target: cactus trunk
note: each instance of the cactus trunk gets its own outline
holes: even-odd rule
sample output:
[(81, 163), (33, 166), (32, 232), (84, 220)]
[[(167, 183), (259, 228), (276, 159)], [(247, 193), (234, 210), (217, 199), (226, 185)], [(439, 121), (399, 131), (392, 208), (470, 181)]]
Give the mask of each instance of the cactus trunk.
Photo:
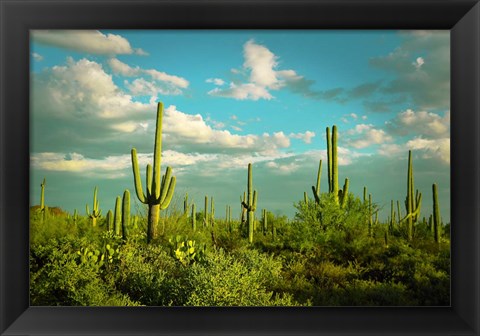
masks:
[(121, 224), (122, 220), (121, 215), (121, 201), (120, 197), (117, 197), (116, 199), (114, 215), (114, 231), (116, 236), (120, 236)]
[(256, 209), (257, 201), (257, 194), (256, 190), (253, 190), (252, 173), (252, 164), (250, 163), (248, 164), (247, 185), (247, 199), (248, 203), (244, 202), (242, 203), (244, 208), (247, 210), (247, 217), (248, 235), (249, 243), (253, 243), (254, 223), (254, 213)]
[(130, 226), (130, 192), (127, 190), (125, 190), (123, 195), (122, 206), (122, 217), (121, 221), (122, 227), (122, 236), (124, 240), (126, 240), (128, 235), (128, 229)]

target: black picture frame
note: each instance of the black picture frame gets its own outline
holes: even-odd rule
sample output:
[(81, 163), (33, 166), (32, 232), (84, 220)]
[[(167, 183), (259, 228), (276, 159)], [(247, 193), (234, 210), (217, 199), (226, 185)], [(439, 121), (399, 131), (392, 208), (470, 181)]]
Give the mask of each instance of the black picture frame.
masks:
[[(297, 1), (183, 0), (169, 1), (147, 0), (103, 0), (99, 1), (49, 0), (0, 0), (1, 41), (0, 182), (0, 335), (322, 335), (479, 335), (480, 297), (479, 256), (480, 116), (480, 3), (472, 0), (423, 0), (419, 1), (395, 0), (380, 1), (364, 0)], [(329, 29), (451, 29), (451, 158), (452, 286), (450, 307), (394, 307), (356, 308), (352, 307), (264, 308), (188, 308), (154, 307), (113, 308), (75, 307), (29, 307), (28, 229), (29, 215), (29, 29), (56, 29)]]

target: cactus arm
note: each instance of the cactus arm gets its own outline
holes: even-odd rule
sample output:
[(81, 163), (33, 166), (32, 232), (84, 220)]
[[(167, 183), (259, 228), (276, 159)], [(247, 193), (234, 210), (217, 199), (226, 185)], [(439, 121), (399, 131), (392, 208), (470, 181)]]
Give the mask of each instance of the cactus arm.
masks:
[(315, 186), (312, 186), (312, 190), (315, 200), (316, 203), (318, 204), (320, 202), (319, 195), (317, 195), (316, 191)]
[(257, 203), (257, 192), (258, 191), (254, 190), (253, 195), (253, 202), (251, 210), (254, 211), (256, 211)]
[(174, 176), (172, 177), (171, 178), (171, 182), (169, 183), (168, 192), (167, 192), (165, 197), (160, 205), (160, 209), (162, 210), (166, 209), (169, 205), (173, 197), (174, 190), (176, 185), (176, 177)]
[(341, 202), (341, 206), (344, 207), (348, 198), (349, 183), (349, 179), (347, 178), (346, 177), (344, 184), (342, 192)]
[(91, 215), (89, 209), (88, 204), (86, 204), (86, 213), (90, 218)]
[(171, 185), (173, 179), (171, 176), (171, 167), (167, 167), (166, 172), (162, 177), (162, 181), (160, 191), (159, 193), (155, 195), (159, 200), (160, 204), (164, 202), (167, 195), (170, 190), (170, 183)]
[(151, 164), (147, 164), (146, 169), (146, 183), (147, 191), (146, 198), (147, 200), (151, 198), (152, 196), (151, 185), (152, 187), (152, 168)]
[[(141, 203), (147, 204), (148, 202), (146, 196), (144, 195), (141, 180), (141, 178), (138, 165), (137, 153), (135, 148), (134, 147), (131, 151), (131, 156), (132, 164), (134, 179), (135, 189), (137, 197)], [(148, 172), (147, 174), (147, 180), (148, 178)], [(147, 168), (148, 170), (148, 165)]]

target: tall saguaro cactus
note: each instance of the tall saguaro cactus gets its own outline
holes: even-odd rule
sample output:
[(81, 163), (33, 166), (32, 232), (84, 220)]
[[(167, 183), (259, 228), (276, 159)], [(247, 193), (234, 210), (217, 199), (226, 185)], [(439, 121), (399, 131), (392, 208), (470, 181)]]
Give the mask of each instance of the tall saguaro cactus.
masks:
[(433, 199), (433, 221), (434, 239), (436, 243), (439, 243), (440, 239), (440, 213), (439, 209), (438, 196), (437, 185), (433, 183), (432, 187)]
[(126, 240), (128, 235), (128, 230), (130, 227), (130, 194), (129, 190), (125, 190), (123, 195), (122, 204), (122, 220), (121, 218), (122, 236), (125, 241)]
[(247, 219), (248, 231), (249, 243), (253, 243), (254, 221), (254, 213), (256, 209), (257, 203), (257, 191), (253, 190), (252, 175), (252, 164), (250, 163), (248, 164), (247, 187), (247, 202), (243, 201), (242, 203), (247, 212)]
[(340, 194), (341, 196), (341, 206), (342, 208), (345, 207), (346, 203), (348, 199), (349, 185), (349, 179), (347, 178), (345, 178), (345, 180), (343, 188)]
[(92, 219), (92, 226), (96, 227), (96, 223), (97, 219), (101, 217), (101, 211), (99, 208), (99, 202), (97, 199), (97, 188), (96, 186), (94, 190), (93, 203), (93, 208), (91, 214), (89, 210), (88, 203), (86, 206), (86, 212), (88, 216)]
[(44, 177), (43, 181), (40, 186), (41, 186), (40, 206), (40, 211), (44, 211), (45, 207), (44, 194), (45, 192), (46, 180)]
[(120, 236), (121, 225), (122, 221), (121, 201), (121, 200), (119, 196), (117, 196), (116, 199), (114, 215), (114, 232), (116, 236)]
[(133, 170), (136, 194), (140, 202), (148, 205), (147, 242), (148, 244), (156, 235), (156, 228), (159, 220), (160, 212), (168, 207), (172, 199), (176, 183), (176, 176), (171, 176), (172, 172), (171, 167), (167, 167), (166, 171), (160, 181), (161, 171), (161, 158), (162, 136), (163, 103), (159, 102), (157, 108), (156, 129), (155, 136), (154, 151), (153, 174), (152, 173), (152, 166), (148, 164), (146, 170), (146, 181), (147, 193), (144, 195), (138, 164), (137, 153), (135, 148), (131, 149), (132, 166)]
[(107, 213), (106, 220), (107, 227), (107, 231), (109, 231), (109, 232), (113, 230), (113, 225), (114, 221), (113, 214), (111, 210), (110, 209)]
[(184, 199), (184, 215), (187, 216), (188, 216), (188, 193), (186, 193)]
[(336, 202), (338, 203), (338, 194), (339, 190), (338, 183), (338, 164), (337, 141), (337, 128), (335, 124), (332, 128), (332, 134), (330, 140), (330, 131), (329, 127), (326, 128), (327, 144), (328, 173), (329, 188), (329, 192), (333, 194)]
[(408, 240), (413, 240), (413, 225), (417, 220), (419, 216), (421, 207), (422, 195), (417, 189), (416, 194), (414, 194), (414, 183), (413, 168), (412, 153), (409, 149), (408, 160), (407, 187), (407, 194), (405, 202), (407, 214), (402, 220), (402, 222), (407, 221), (407, 230)]
[(208, 227), (209, 222), (208, 213), (208, 196), (205, 196), (204, 207), (204, 218), (203, 225), (204, 227)]

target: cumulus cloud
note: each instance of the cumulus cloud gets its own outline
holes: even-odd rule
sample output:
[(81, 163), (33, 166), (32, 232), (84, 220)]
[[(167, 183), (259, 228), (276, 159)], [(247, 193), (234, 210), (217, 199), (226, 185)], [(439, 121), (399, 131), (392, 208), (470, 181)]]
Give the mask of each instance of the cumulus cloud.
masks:
[(36, 42), (43, 44), (76, 51), (94, 54), (112, 55), (121, 54), (133, 54), (144, 55), (148, 53), (140, 49), (136, 49), (132, 48), (128, 40), (120, 35), (110, 34), (104, 34), (99, 31), (91, 30), (32, 30), (31, 35), (32, 39)]
[(303, 141), (304, 143), (309, 144), (311, 143), (312, 139), (316, 135), (315, 132), (309, 131), (304, 132), (306, 133), (293, 133), (289, 134), (289, 136), (290, 138), (299, 139)]
[(279, 149), (288, 148), (290, 145), (290, 139), (281, 131), (259, 135), (253, 134), (242, 135), (234, 134), (227, 130), (216, 129), (207, 123), (207, 121), (199, 114), (189, 114), (179, 111), (173, 104), (165, 109), (163, 123), (165, 137), (173, 146), (178, 145), (182, 147), (187, 146), (191, 148), (200, 149), (208, 151), (219, 151), (226, 150), (243, 152), (247, 151), (257, 153), (264, 155), (273, 153)]
[(112, 58), (107, 61), (114, 74), (120, 75), (124, 77), (136, 77), (145, 75), (150, 77), (150, 81), (143, 78), (137, 78), (131, 82), (125, 81), (126, 87), (130, 90), (132, 94), (139, 95), (148, 95), (155, 96), (159, 94), (166, 95), (177, 95), (182, 93), (182, 89), (186, 89), (189, 85), (189, 81), (184, 78), (159, 71), (155, 69), (142, 69), (139, 67), (132, 67), (115, 58)]
[(31, 54), (34, 60), (38, 62), (43, 60), (44, 58), (43, 56), (35, 52), (34, 52)]
[(152, 111), (152, 104), (146, 104), (135, 102), (131, 96), (121, 91), (114, 83), (111, 75), (105, 72), (102, 65), (84, 58), (78, 61), (68, 58), (66, 64), (48, 68), (39, 73), (33, 75), (32, 84), (33, 101), (32, 108), (40, 113), (54, 115), (60, 118), (91, 118), (114, 119), (149, 111)]
[(396, 156), (400, 154), (405, 154), (409, 149), (419, 153), (423, 159), (434, 159), (444, 164), (450, 164), (450, 138), (432, 139), (428, 139), (420, 137), (415, 138), (410, 140), (403, 144), (386, 144), (381, 146), (378, 152), (379, 154), (387, 156)]
[(357, 149), (364, 148), (374, 145), (382, 144), (386, 142), (390, 142), (393, 140), (392, 136), (388, 135), (384, 130), (375, 128), (372, 124), (357, 124), (355, 127), (347, 132), (348, 137), (346, 141), (348, 144)]
[(260, 99), (264, 99), (269, 100), (273, 98), (273, 97), (265, 87), (259, 86), (253, 83), (247, 83), (238, 85), (232, 82), (227, 89), (216, 88), (208, 92), (209, 95), (216, 96), (220, 97), (233, 98), (237, 100), (252, 100), (256, 101)]
[(294, 162), (286, 163), (283, 164), (276, 161), (270, 161), (265, 164), (266, 167), (270, 168), (272, 172), (278, 174), (283, 175), (287, 175), (298, 170), (300, 166)]
[(391, 133), (404, 136), (409, 134), (420, 135), (433, 138), (444, 138), (449, 137), (450, 131), (450, 111), (445, 112), (442, 116), (436, 113), (424, 111), (413, 111), (412, 109), (408, 109), (402, 112), (401, 112), (392, 120), (387, 123), (387, 130)]

